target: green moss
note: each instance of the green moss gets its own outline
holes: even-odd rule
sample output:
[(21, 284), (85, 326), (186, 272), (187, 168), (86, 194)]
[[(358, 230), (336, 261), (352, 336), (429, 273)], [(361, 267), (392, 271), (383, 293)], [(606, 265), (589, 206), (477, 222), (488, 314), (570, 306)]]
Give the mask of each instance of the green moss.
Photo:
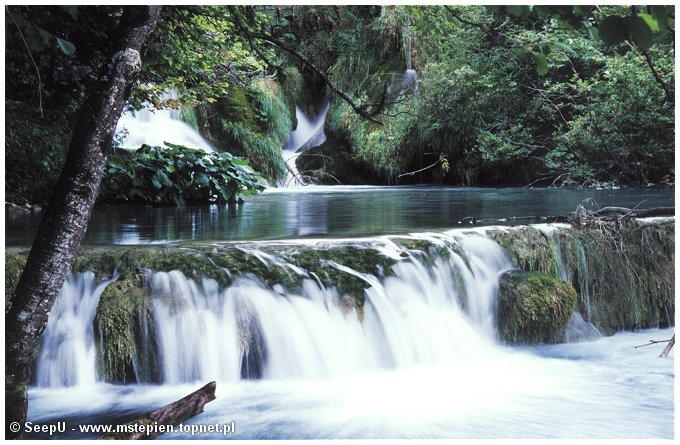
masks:
[(248, 87), (231, 86), (224, 97), (219, 98), (215, 103), (201, 105), (196, 111), (197, 123), (206, 137), (215, 145), (234, 154), (249, 158), (254, 169), (274, 180), (285, 177), (285, 164), (281, 156), (281, 148), (284, 144), (292, 127), (291, 111), (279, 85), (272, 80), (258, 80)]
[(524, 226), (522, 227), (516, 227), (506, 231), (492, 231), (489, 236), (502, 247), (512, 262), (518, 267), (524, 270), (533, 271), (539, 271), (556, 278), (560, 275), (556, 249), (556, 245), (552, 238), (533, 226)]
[[(128, 382), (135, 380), (134, 365), (135, 361), (139, 364), (142, 355), (143, 339), (145, 335), (153, 335), (153, 320), (148, 290), (144, 288), (142, 276), (121, 279), (107, 287), (101, 296), (94, 322), (96, 341), (99, 346), (98, 363), (98, 373), (106, 382)], [(147, 372), (146, 381), (157, 380), (158, 370), (151, 369)], [(143, 358), (150, 363), (155, 363), (151, 356)], [(153, 351), (146, 350), (147, 354)]]
[(636, 220), (617, 222), (604, 222), (600, 225), (578, 229), (562, 228), (548, 236), (533, 227), (517, 227), (501, 231), (491, 231), (489, 235), (502, 246), (513, 263), (523, 270), (542, 272), (554, 277), (559, 277), (558, 256), (558, 245), (567, 276), (578, 293), (578, 309), (585, 319), (595, 325), (602, 333), (609, 335), (619, 330), (674, 325), (675, 302), (674, 297), (674, 220), (670, 219), (662, 224), (646, 224)]
[(174, 246), (137, 246), (133, 248), (127, 247), (111, 246), (107, 247), (96, 247), (81, 250), (74, 263), (73, 271), (93, 271), (99, 276), (110, 276), (114, 270), (120, 274), (122, 279), (134, 276), (144, 269), (150, 269), (156, 271), (164, 271), (179, 270), (190, 278), (199, 279), (204, 277), (216, 279), (220, 284), (226, 284), (229, 280), (228, 274), (223, 270), (215, 266), (214, 262), (199, 249)]
[(326, 287), (336, 286), (341, 295), (347, 296), (354, 300), (354, 306), (362, 309), (365, 301), (365, 291), (370, 285), (362, 278), (334, 267), (334, 263), (348, 267), (357, 272), (377, 276), (391, 275), (395, 260), (385, 256), (376, 250), (369, 247), (357, 246), (343, 246), (324, 248), (315, 247), (294, 252), (288, 256), (289, 261), (319, 278)]
[(5, 252), (5, 307), (7, 313), (11, 305), (10, 300), (13, 293), (18, 283), (27, 260), (27, 256), (22, 253), (13, 253)]
[(560, 341), (564, 330), (571, 317), (578, 298), (576, 292), (571, 284), (548, 276), (539, 272), (509, 271), (503, 275), (500, 282), (499, 297), (499, 311), (498, 320), (499, 334), (502, 340), (517, 343), (552, 343)]
[(198, 122), (196, 113), (193, 107), (186, 106), (182, 106), (180, 110), (183, 120), (195, 130), (200, 133), (200, 128)]

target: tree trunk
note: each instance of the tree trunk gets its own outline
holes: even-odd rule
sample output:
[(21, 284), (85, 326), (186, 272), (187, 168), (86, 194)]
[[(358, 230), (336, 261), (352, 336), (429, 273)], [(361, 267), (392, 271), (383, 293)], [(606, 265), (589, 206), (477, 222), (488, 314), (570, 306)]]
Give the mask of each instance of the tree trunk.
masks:
[[(158, 425), (166, 426), (171, 425), (177, 425), (203, 412), (205, 404), (215, 399), (216, 382), (210, 382), (205, 386), (183, 398), (125, 424), (129, 428), (129, 432), (117, 432), (104, 435), (99, 439), (132, 440), (141, 440), (152, 439), (166, 432), (166, 428), (153, 428)], [(149, 427), (148, 430), (143, 427)]]
[[(5, 400), (6, 412), (6, 438), (19, 438), (27, 412), (27, 388), (30, 384), (41, 335), (47, 323), (48, 314), (69, 272), (84, 235), (92, 208), (94, 204), (117, 122), (132, 85), (141, 68), (141, 53), (158, 20), (161, 6), (125, 7), (117, 32), (121, 37), (114, 49), (109, 67), (91, 91), (79, 117), (60, 178), (45, 214), (42, 219), (25, 267), (11, 301), (11, 307), (6, 316)], [(21, 429), (15, 433), (9, 429), (10, 422), (19, 422)]]

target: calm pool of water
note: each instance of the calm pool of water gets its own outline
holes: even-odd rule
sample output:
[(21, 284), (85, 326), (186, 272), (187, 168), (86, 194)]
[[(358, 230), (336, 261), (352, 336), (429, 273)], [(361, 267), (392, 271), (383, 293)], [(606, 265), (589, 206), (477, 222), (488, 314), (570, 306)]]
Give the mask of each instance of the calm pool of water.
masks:
[[(248, 198), (246, 204), (232, 207), (215, 205), (193, 206), (181, 209), (140, 206), (113, 206), (99, 207), (94, 210), (84, 242), (88, 244), (137, 244), (186, 240), (242, 240), (279, 239), (295, 237), (347, 237), (441, 229), (458, 227), (458, 221), (466, 217), (481, 219), (517, 216), (559, 215), (573, 211), (579, 203), (589, 199), (601, 207), (609, 205), (646, 208), (660, 206), (674, 206), (674, 189), (573, 190), (569, 189), (474, 188), (335, 186), (291, 189), (271, 189), (259, 196)], [(6, 246), (29, 246), (40, 219), (40, 214), (13, 215), (6, 211)]]

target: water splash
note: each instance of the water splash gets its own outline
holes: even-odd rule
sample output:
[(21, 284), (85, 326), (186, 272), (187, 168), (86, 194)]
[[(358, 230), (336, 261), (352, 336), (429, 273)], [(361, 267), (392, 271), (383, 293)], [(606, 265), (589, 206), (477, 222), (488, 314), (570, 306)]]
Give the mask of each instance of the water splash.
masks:
[(93, 272), (69, 274), (49, 314), (49, 322), (44, 333), (36, 373), (37, 386), (46, 387), (83, 386), (92, 385), (97, 381), (95, 369), (96, 357), (95, 343), (92, 326), (100, 296), (108, 285), (117, 279), (117, 274), (111, 280), (104, 280), (97, 284)]
[[(215, 152), (215, 148), (192, 127), (183, 121), (179, 110), (173, 109), (154, 110), (148, 103), (143, 109), (135, 112), (127, 111), (122, 114), (117, 124), (116, 131), (117, 135), (125, 136), (121, 142), (121, 146), (128, 149), (137, 149), (144, 144), (152, 146), (164, 146), (166, 142), (185, 146), (189, 148), (199, 148), (209, 152)], [(177, 99), (178, 93), (172, 90), (162, 95), (161, 99)]]

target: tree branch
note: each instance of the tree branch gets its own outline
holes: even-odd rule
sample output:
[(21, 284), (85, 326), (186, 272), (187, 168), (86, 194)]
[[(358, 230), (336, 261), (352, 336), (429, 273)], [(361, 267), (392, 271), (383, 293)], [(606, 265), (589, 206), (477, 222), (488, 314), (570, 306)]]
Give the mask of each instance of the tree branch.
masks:
[(655, 68), (652, 61), (651, 56), (648, 50), (644, 50), (643, 54), (649, 67), (653, 74), (657, 82), (663, 89), (665, 93), (667, 101), (672, 104), (674, 104), (674, 94), (670, 90), (668, 86), (663, 80), (658, 73)]
[(380, 125), (385, 125), (380, 121), (373, 117), (381, 111), (379, 110), (369, 114), (366, 103), (359, 105), (346, 93), (341, 89), (329, 78), (328, 74), (319, 68), (310, 60), (295, 48), (291, 45), (278, 39), (271, 35), (264, 32), (251, 32), (244, 23), (242, 16), (234, 7), (229, 7), (232, 13), (240, 30), (245, 33), (248, 39), (258, 39), (273, 44), (294, 56), (300, 61), (320, 76), (324, 81), (330, 90), (336, 94), (348, 104), (359, 115), (368, 120)]
[(290, 45), (277, 39), (272, 36), (262, 33), (254, 33), (253, 37), (269, 42), (275, 45), (291, 54), (319, 75), (325, 82), (329, 89), (338, 95), (342, 99), (358, 114), (364, 118), (380, 125), (384, 125), (382, 122), (374, 118), (372, 114), (368, 113), (365, 105), (359, 105), (346, 93), (338, 87), (334, 83), (323, 70), (319, 69), (314, 63)]
[(130, 440), (140, 440), (153, 439), (158, 436), (164, 434), (168, 429), (163, 427), (179, 424), (203, 412), (205, 404), (215, 400), (216, 382), (210, 382), (198, 390), (174, 402), (138, 418), (125, 424), (127, 428), (128, 432), (116, 432), (106, 434), (99, 439)]
[(20, 37), (25, 47), (31, 61), (35, 69), (38, 82), (39, 109), (41, 117), (44, 117), (42, 103), (42, 82), (38, 66), (37, 65), (23, 34), (19, 26), (10, 11), (8, 6), (6, 6), (6, 10), (12, 21), (16, 27)]

